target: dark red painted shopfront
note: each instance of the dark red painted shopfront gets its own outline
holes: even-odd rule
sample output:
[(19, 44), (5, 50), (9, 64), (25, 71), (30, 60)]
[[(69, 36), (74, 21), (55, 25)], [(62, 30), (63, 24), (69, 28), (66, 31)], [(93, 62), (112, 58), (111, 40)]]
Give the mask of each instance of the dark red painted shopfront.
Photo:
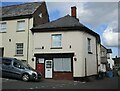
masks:
[(73, 59), (74, 53), (61, 53), (57, 54), (57, 53), (55, 54), (37, 54), (33, 55), (36, 57), (36, 67), (37, 71), (41, 72), (42, 73), (42, 77), (45, 78), (60, 79), (74, 80), (73, 79)]

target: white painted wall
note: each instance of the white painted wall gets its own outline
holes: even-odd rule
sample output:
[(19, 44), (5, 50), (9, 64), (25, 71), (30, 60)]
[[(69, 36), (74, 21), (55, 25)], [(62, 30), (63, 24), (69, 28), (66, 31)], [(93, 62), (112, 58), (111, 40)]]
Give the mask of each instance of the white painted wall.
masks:
[(100, 64), (100, 70), (98, 71), (105, 72), (106, 72), (106, 64)]
[(0, 33), (0, 48), (3, 47), (2, 44), (2, 33)]
[[(33, 46), (32, 40), (33, 42), (32, 37), (33, 36), (30, 29), (33, 27), (33, 18), (28, 19), (28, 18), (24, 19), (20, 19), (12, 20), (2, 21), (7, 23), (7, 29), (6, 33), (0, 33), (0, 37), (2, 34), (2, 43), (1, 43), (4, 48), (4, 56), (7, 57), (13, 57), (18, 59), (27, 60), (27, 54), (28, 56), (29, 61), (32, 57), (32, 52), (33, 54), (32, 47), (33, 47), (32, 44)], [(15, 55), (16, 47), (16, 43), (24, 43), (23, 56), (17, 56)], [(17, 32), (17, 21), (21, 21), (19, 20), (25, 20), (25, 31), (21, 32)], [(30, 39), (29, 41), (29, 45), (28, 42), (28, 38)], [(9, 42), (9, 39), (11, 39), (11, 42)], [(27, 50), (28, 48), (28, 44), (29, 46), (29, 50)], [(26, 53), (29, 52), (29, 54)], [(28, 36), (29, 34), (29, 38)]]
[(101, 49), (100, 51), (101, 44), (99, 43), (98, 42), (97, 47), (98, 59), (98, 66), (97, 64), (98, 68), (98, 72), (99, 72), (101, 68), (100, 64), (101, 66)]
[[(93, 36), (89, 34), (84, 33), (86, 32), (74, 31), (70, 31), (68, 32), (46, 32), (34, 33), (34, 53), (75, 53), (74, 57), (78, 58), (77, 59), (77, 61), (74, 61), (73, 59), (73, 76), (76, 77), (81, 77), (85, 76), (85, 57), (87, 61), (87, 73), (88, 77), (90, 75), (96, 74), (97, 72), (96, 55), (96, 38)], [(51, 49), (51, 34), (62, 34), (62, 49)], [(91, 40), (92, 50), (93, 54), (88, 54), (87, 47), (87, 38), (91, 38)], [(39, 49), (42, 48), (43, 45), (44, 47), (44, 49)], [(71, 48), (68, 47), (71, 45)]]
[(110, 63), (110, 68), (113, 69), (114, 64), (114, 60), (112, 60), (112, 54), (110, 53), (109, 54), (108, 52), (107, 57), (109, 57), (109, 59), (107, 59), (109, 65)]
[[(87, 66), (87, 76), (97, 74), (97, 64), (96, 51), (96, 38), (93, 36), (87, 33), (84, 33), (84, 39), (83, 37), (84, 45), (84, 52), (85, 50), (84, 54), (84, 58), (86, 58)], [(88, 54), (88, 45), (87, 38), (90, 38), (91, 40), (91, 48), (92, 54)]]

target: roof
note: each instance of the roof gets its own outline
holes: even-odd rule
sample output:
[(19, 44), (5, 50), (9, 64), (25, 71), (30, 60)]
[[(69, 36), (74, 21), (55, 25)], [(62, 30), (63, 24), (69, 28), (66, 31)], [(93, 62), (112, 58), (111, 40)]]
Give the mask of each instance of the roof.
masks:
[(36, 10), (42, 3), (43, 2), (30, 2), (32, 3), (27, 3), (15, 5), (8, 6), (0, 7), (1, 9), (2, 7), (2, 18), (8, 17), (12, 17), (19, 16), (29, 15), (33, 14)]
[(112, 53), (112, 50), (111, 49), (107, 49), (107, 53)]
[(79, 26), (83, 27), (85, 26), (80, 23), (79, 22), (78, 20), (73, 17), (69, 16), (71, 15), (67, 15), (63, 17), (51, 22), (44, 24), (34, 27), (32, 28), (35, 29), (39, 29), (48, 28), (52, 28), (65, 27), (74, 27)]
[(101, 46), (101, 48), (105, 49), (107, 52), (107, 49), (104, 45), (100, 44)]
[(100, 36), (96, 33), (85, 26), (79, 22), (79, 20), (69, 15), (67, 15), (63, 17), (51, 22), (44, 24), (42, 24), (32, 28), (31, 31), (34, 32), (44, 32), (57, 31), (55, 32), (62, 31), (74, 31), (72, 30), (76, 31), (74, 30), (80, 31), (84, 31), (89, 33), (95, 36), (95, 38), (96, 36), (98, 40), (100, 43)]
[(116, 57), (118, 58), (111, 58), (114, 60), (115, 64), (120, 63), (120, 57)]

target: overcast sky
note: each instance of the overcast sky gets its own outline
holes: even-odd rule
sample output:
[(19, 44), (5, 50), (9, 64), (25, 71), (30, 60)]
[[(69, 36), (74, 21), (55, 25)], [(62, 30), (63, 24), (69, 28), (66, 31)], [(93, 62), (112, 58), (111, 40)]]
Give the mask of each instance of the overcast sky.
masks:
[[(77, 2), (77, 0), (76, 1), (74, 0), (74, 2), (47, 2), (47, 7), (49, 14), (50, 21), (57, 19), (64, 16), (68, 14), (71, 14), (70, 10), (72, 6), (76, 6), (77, 8), (77, 18), (79, 18), (80, 22), (86, 26), (99, 34), (101, 38), (102, 44), (107, 48), (112, 48), (113, 53), (113, 57), (117, 55), (118, 55), (118, 46), (120, 46), (120, 42), (117, 41), (120, 40), (120, 34), (118, 30), (118, 2), (108, 2), (109, 1), (114, 1), (112, 0), (107, 0), (107, 2), (86, 2), (85, 1), (89, 1), (87, 0), (83, 1), (85, 2)], [(3, 5), (13, 4), (11, 1), (8, 3), (3, 3)], [(29, 1), (41, 1), (39, 0), (26, 0)], [(8, 1), (10, 0), (6, 0)], [(25, 3), (25, 0), (24, 1)]]

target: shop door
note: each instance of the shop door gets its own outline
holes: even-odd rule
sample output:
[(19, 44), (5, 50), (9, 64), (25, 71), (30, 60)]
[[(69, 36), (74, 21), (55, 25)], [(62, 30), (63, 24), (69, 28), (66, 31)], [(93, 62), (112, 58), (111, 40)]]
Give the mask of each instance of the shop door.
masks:
[(52, 60), (46, 60), (45, 63), (45, 78), (52, 78)]

